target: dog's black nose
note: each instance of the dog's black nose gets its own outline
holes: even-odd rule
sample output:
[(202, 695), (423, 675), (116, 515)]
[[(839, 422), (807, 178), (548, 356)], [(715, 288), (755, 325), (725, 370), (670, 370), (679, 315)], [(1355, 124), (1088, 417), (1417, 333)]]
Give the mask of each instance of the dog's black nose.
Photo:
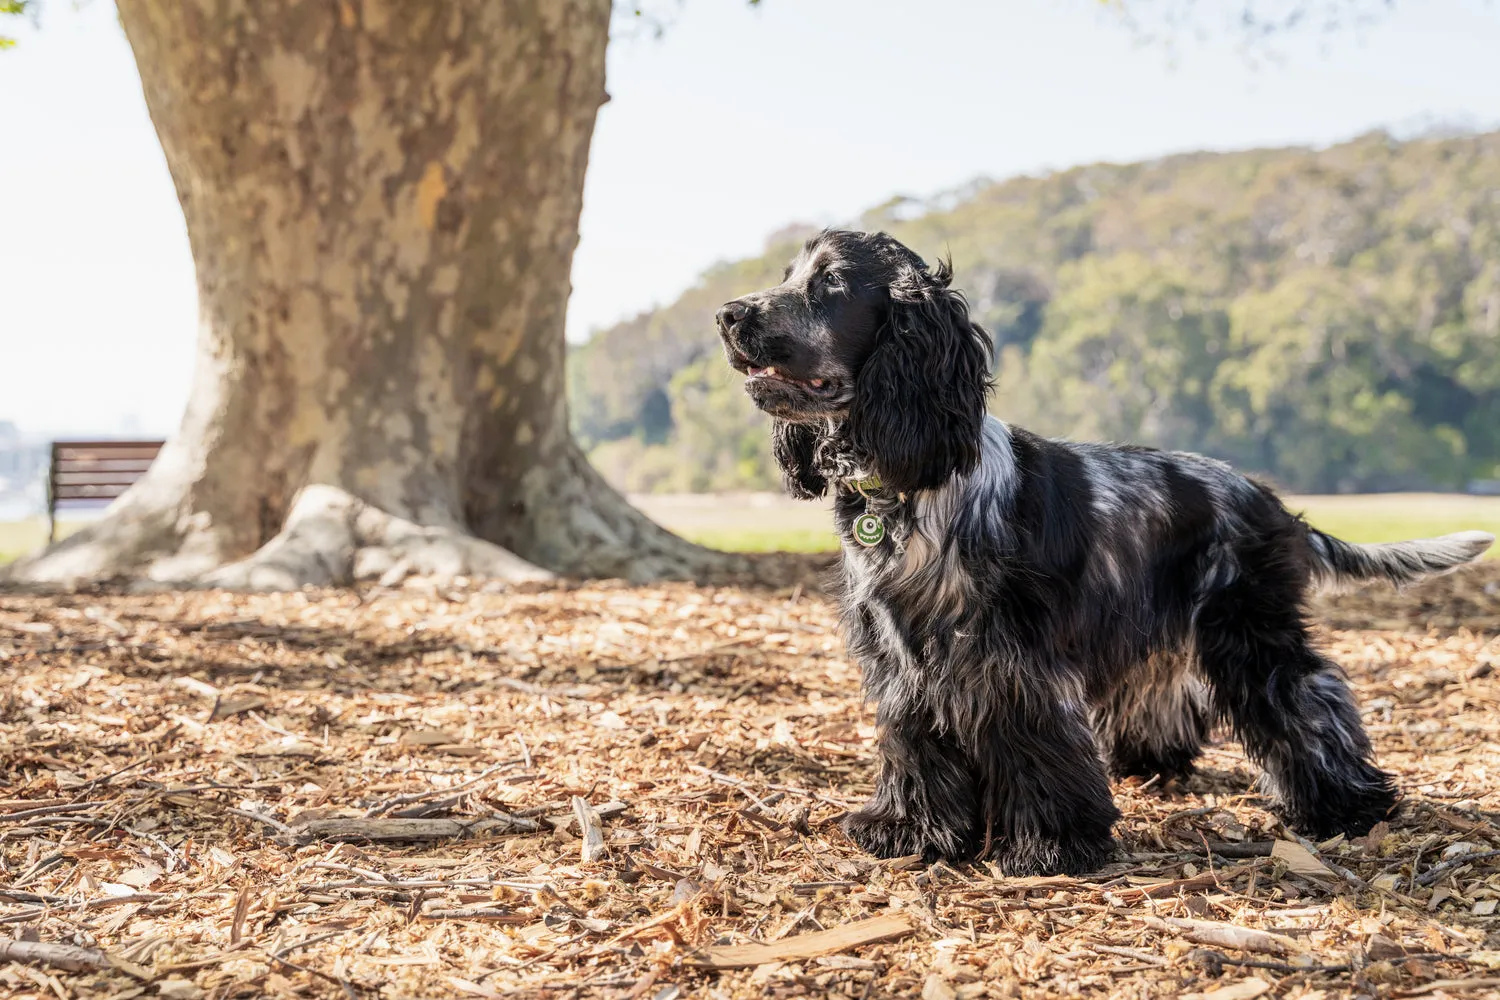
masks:
[(742, 300), (732, 300), (721, 307), (717, 314), (717, 319), (721, 328), (727, 332), (752, 312), (752, 305)]

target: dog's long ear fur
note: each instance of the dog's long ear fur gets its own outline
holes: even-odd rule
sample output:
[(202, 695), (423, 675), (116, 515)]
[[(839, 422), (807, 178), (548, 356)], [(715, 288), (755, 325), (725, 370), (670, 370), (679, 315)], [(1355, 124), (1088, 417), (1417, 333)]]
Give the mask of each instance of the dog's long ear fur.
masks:
[(813, 499), (822, 497), (827, 491), (827, 479), (817, 471), (815, 464), (815, 452), (818, 436), (815, 427), (781, 420), (773, 420), (772, 438), (773, 456), (781, 469), (784, 487), (788, 494), (797, 499)]
[(903, 266), (903, 274), (890, 285), (890, 314), (878, 345), (860, 373), (846, 426), (852, 443), (875, 466), (874, 471), (888, 488), (904, 493), (939, 487), (953, 475), (970, 472), (979, 460), (991, 369), (991, 339), (983, 329), (971, 322), (964, 295), (948, 287), (953, 273), (949, 263), (941, 260), (932, 271), (915, 264)]

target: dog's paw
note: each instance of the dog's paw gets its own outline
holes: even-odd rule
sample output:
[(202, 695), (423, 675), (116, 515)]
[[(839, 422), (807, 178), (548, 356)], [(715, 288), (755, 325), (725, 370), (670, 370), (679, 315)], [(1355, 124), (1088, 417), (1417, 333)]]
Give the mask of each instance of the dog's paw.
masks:
[(1349, 837), (1363, 836), (1377, 823), (1388, 818), (1396, 809), (1398, 796), (1391, 776), (1372, 767), (1366, 767), (1348, 775), (1340, 782), (1324, 781), (1308, 784), (1312, 791), (1300, 787), (1290, 801), (1282, 795), (1279, 810), (1292, 827), (1316, 840), (1322, 840), (1342, 834)]
[(1008, 839), (993, 846), (990, 856), (1006, 876), (1027, 876), (1067, 874), (1074, 875), (1097, 871), (1107, 863), (1115, 850), (1115, 843), (1111, 837), (1100, 839), (1024, 837)]
[(918, 826), (914, 821), (896, 819), (868, 811), (862, 810), (851, 814), (843, 821), (843, 829), (853, 842), (866, 852), (882, 859), (907, 856), (922, 853)]
[(934, 824), (908, 818), (896, 818), (869, 810), (861, 810), (851, 814), (844, 820), (843, 828), (854, 843), (866, 852), (883, 859), (919, 855), (926, 860), (962, 860), (973, 852), (967, 848), (965, 833), (949, 830)]

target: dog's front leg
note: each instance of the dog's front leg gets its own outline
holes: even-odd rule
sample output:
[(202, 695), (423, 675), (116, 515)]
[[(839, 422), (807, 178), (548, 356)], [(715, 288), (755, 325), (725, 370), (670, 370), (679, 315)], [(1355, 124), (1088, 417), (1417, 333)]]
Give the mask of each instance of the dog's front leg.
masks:
[(1087, 717), (1078, 699), (1040, 684), (997, 709), (988, 728), (973, 737), (984, 832), (983, 853), (994, 859), (1005, 874), (1021, 876), (1095, 871), (1106, 862), (1115, 847), (1110, 830), (1120, 814), (1113, 803), (1106, 774)]
[(921, 855), (927, 860), (962, 860), (972, 857), (979, 848), (980, 836), (972, 763), (954, 735), (939, 732), (930, 713), (915, 706), (891, 713), (888, 706), (882, 706), (879, 742), (880, 769), (875, 793), (865, 806), (845, 819), (844, 829), (859, 847), (881, 858)]

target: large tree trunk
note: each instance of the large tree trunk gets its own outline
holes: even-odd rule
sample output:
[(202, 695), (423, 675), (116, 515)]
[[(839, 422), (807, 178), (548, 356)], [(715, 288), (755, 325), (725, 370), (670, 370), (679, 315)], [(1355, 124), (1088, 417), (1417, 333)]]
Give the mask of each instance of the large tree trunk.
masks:
[(118, 0), (120, 13), (181, 201), (197, 269), (201, 322), (196, 382), (181, 429), (147, 476), (97, 525), (11, 568), (15, 580), (59, 581), (131, 576), (166, 582), (271, 589), (418, 573), (526, 578), (555, 573), (640, 579), (717, 575), (744, 563), (690, 545), (649, 522), (602, 482), (569, 437), (564, 390), (564, 318), (591, 131), (601, 102), (611, 0), (452, 0), (443, 4), (368, 0)]

